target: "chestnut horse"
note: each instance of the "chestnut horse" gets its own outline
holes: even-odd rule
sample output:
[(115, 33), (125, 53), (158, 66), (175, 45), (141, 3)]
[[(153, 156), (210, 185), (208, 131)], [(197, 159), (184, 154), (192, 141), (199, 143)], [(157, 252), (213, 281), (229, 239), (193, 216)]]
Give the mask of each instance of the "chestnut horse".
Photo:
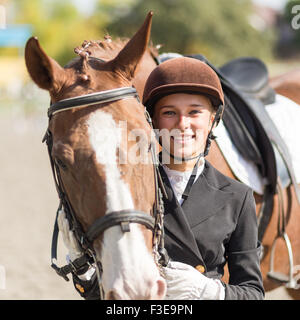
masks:
[[(130, 41), (121, 47), (120, 43), (114, 45), (109, 37), (96, 45), (103, 52), (100, 60), (78, 48), (74, 51), (79, 55), (63, 68), (44, 52), (36, 38), (29, 38), (25, 50), (26, 66), (33, 81), (41, 88), (49, 91), (52, 104), (49, 111), (48, 143), (52, 145), (49, 149), (59, 194), (63, 199), (63, 206), (73, 214), (81, 227), (83, 236), (87, 234), (92, 246), (94, 260), (101, 261), (102, 270), (97, 270), (98, 280), (104, 292), (103, 299), (163, 299), (166, 292), (166, 282), (160, 274), (160, 267), (153, 252), (154, 235), (149, 228), (150, 220), (146, 217), (151, 217), (156, 200), (155, 171), (149, 145), (139, 146), (140, 154), (144, 146), (144, 154), (149, 161), (134, 163), (128, 161), (120, 162), (120, 157), (126, 155), (138, 142), (130, 138), (125, 145), (120, 142), (136, 129), (142, 130), (146, 135), (146, 141), (151, 141), (151, 127), (146, 120), (144, 106), (138, 101), (135, 89), (131, 87), (133, 78), (137, 73), (135, 84), (140, 94), (149, 72), (156, 66), (148, 47), (152, 17), (150, 12), (143, 25)], [(134, 220), (115, 223), (112, 219), (98, 220), (102, 217), (112, 217), (111, 212), (116, 220), (122, 220), (125, 215)], [(88, 103), (96, 96), (102, 97), (98, 102)], [(143, 69), (143, 74), (137, 74), (138, 69)], [(114, 97), (115, 93), (122, 94), (119, 98)], [(110, 225), (104, 229), (103, 222)], [(123, 123), (122, 131), (118, 126)], [(86, 51), (89, 46), (84, 43)]]

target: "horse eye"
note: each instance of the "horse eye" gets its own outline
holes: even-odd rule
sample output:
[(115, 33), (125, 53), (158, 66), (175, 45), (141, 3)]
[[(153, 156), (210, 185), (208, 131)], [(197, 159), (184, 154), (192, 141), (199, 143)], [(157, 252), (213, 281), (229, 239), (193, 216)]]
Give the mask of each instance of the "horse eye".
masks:
[(57, 158), (56, 157), (55, 161), (57, 165), (65, 171), (67, 170), (67, 166), (66, 165), (61, 159)]

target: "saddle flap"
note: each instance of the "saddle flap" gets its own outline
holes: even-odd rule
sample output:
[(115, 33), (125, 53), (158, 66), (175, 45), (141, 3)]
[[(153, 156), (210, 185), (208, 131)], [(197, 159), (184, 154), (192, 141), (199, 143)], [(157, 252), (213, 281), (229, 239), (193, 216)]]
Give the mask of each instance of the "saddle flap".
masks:
[[(265, 175), (265, 170), (264, 165), (261, 154), (257, 146), (257, 142), (254, 141), (253, 136), (249, 133), (249, 129), (244, 125), (245, 121), (243, 121), (238, 113), (232, 105), (231, 101), (228, 98), (225, 94), (226, 107), (224, 111), (223, 117), (223, 121), (229, 135), (235, 146), (240, 153), (244, 158), (249, 160), (253, 162), (258, 166), (260, 170), (262, 175)], [(252, 123), (252, 119), (248, 116), (247, 122), (248, 126)]]

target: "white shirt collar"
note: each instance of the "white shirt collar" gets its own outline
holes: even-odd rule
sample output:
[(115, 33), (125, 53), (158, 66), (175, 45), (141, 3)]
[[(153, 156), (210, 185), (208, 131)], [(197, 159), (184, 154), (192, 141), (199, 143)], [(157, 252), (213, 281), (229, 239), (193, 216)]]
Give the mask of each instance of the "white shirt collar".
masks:
[[(169, 168), (165, 165), (163, 165), (163, 167), (168, 177), (172, 187), (175, 195), (179, 203), (182, 204), (183, 201), (182, 196), (190, 177), (192, 173), (192, 170), (188, 171), (181, 171), (173, 170)], [(203, 171), (205, 163), (205, 159), (201, 158), (199, 162), (199, 165), (194, 183), (195, 183), (198, 178)]]

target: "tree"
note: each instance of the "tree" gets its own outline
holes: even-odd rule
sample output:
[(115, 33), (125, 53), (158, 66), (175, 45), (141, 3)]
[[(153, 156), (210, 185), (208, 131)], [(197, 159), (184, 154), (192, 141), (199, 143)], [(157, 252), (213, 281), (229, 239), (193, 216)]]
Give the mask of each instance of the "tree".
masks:
[(253, 28), (249, 23), (249, 16), (252, 12), (252, 4), (250, 0), (228, 0), (224, 1), (214, 0), (189, 0), (185, 1), (179, 0), (152, 0), (148, 1), (138, 0), (131, 0), (128, 5), (121, 10), (116, 4), (117, 0), (111, 1), (107, 0), (98, 4), (98, 12), (105, 12), (111, 19), (107, 26), (107, 30), (114, 35), (123, 36), (131, 36), (141, 24), (145, 17), (147, 12), (151, 10), (154, 11), (152, 30), (152, 39), (155, 44), (162, 44), (164, 48), (160, 51), (166, 52), (170, 51), (184, 54), (201, 53), (205, 55), (212, 63), (219, 64), (223, 63), (235, 57), (246, 55), (255, 56), (266, 59), (271, 56), (273, 40), (271, 33), (262, 33)]
[(14, 2), (16, 16), (14, 22), (22, 24), (31, 24), (33, 28), (33, 35), (38, 37), (43, 47), (49, 55), (53, 57), (64, 66), (74, 55), (73, 48), (82, 44), (83, 40), (98, 39), (103, 35), (101, 32), (102, 27), (101, 20), (98, 20), (94, 17), (86, 17), (80, 13), (71, 0), (59, 1), (61, 0), (23, 0)]

